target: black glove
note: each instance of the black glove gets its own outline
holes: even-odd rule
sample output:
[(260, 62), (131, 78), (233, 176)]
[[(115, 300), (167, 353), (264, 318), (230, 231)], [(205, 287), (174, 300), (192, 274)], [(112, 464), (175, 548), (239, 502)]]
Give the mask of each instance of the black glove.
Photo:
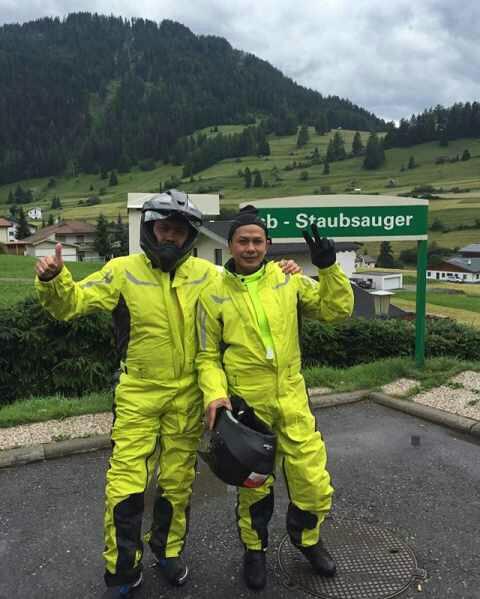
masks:
[(302, 231), (303, 236), (310, 249), (311, 257), (311, 262), (320, 269), (326, 268), (332, 265), (336, 262), (336, 254), (334, 241), (326, 238), (320, 238), (316, 224), (312, 224), (311, 227), (313, 238), (306, 229)]

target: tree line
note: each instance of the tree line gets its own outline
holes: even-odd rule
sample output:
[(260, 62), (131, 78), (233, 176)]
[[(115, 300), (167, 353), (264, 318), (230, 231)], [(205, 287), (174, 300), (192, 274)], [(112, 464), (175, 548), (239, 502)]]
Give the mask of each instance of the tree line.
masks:
[(384, 140), (385, 148), (400, 147), (406, 147), (427, 142), (438, 141), (440, 145), (447, 146), (449, 141), (466, 137), (480, 137), (480, 102), (467, 103), (457, 103), (448, 108), (443, 107), (439, 105), (434, 108), (430, 108), (418, 115), (413, 115), (409, 120), (401, 119), (397, 127), (393, 122), (387, 124)]
[(22, 24), (12, 24), (0, 26), (0, 183), (66, 172), (76, 175), (78, 171), (124, 170), (147, 159), (173, 162), (177, 141), (197, 130), (217, 124), (253, 124), (259, 114), (265, 115), (269, 130), (279, 135), (295, 130), (301, 122), (323, 129), (339, 127), (367, 130), (382, 130), (386, 123), (367, 111), (338, 96), (325, 96), (296, 84), (268, 63), (252, 55), (232, 48), (225, 39), (214, 36), (197, 36), (180, 23), (164, 20), (159, 24), (143, 19), (125, 19), (77, 12), (64, 18), (45, 18)]

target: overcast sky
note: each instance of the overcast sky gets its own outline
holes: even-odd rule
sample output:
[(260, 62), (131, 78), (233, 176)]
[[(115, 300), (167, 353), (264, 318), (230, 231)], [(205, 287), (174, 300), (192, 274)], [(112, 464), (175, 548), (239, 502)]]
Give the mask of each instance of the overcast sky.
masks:
[(64, 16), (70, 12), (87, 11), (126, 17), (142, 17), (157, 21), (167, 18), (181, 22), (197, 34), (212, 34), (225, 37), (235, 48), (250, 52), (269, 62), (299, 83), (327, 95), (336, 95), (346, 98), (388, 120), (406, 117), (437, 104), (450, 105), (456, 102), (480, 100), (480, 46), (478, 42), (480, 18), (480, 0), (389, 0), (296, 0), (130, 0), (0, 0), (0, 23), (22, 22), (45, 16)]

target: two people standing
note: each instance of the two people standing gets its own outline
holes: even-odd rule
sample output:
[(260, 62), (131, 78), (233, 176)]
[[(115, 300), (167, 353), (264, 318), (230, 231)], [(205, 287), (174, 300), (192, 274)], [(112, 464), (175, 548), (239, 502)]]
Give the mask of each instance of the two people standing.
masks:
[[(202, 429), (202, 394), (199, 388), (195, 363), (198, 348), (195, 332), (195, 311), (200, 294), (215, 285), (220, 276), (214, 265), (190, 255), (202, 221), (202, 215), (183, 192), (172, 190), (147, 201), (142, 209), (141, 246), (145, 253), (113, 259), (99, 271), (76, 283), (63, 263), (60, 244), (55, 255), (41, 259), (37, 265), (36, 287), (41, 302), (54, 317), (66, 320), (100, 309), (111, 311), (122, 370), (114, 401), (113, 448), (107, 475), (105, 521), (105, 580), (111, 597), (125, 597), (142, 582), (142, 522), (145, 493), (158, 463), (157, 487), (152, 526), (146, 538), (166, 579), (173, 585), (182, 585), (188, 577), (188, 569), (181, 556), (187, 530), (191, 489), (195, 473), (196, 452)], [(264, 346), (269, 375), (261, 384), (272, 393), (289, 397), (306, 394), (299, 370), (298, 330), (290, 337), (294, 327), (285, 309), (289, 324), (283, 339), (284, 349), (279, 344), (280, 332), (271, 320), (270, 290), (262, 316), (264, 270), (279, 293), (274, 301), (288, 299), (288, 309), (294, 306), (293, 296), (297, 293), (311, 314), (329, 320), (348, 315), (348, 300), (335, 300), (343, 305), (340, 311), (332, 299), (341, 292), (347, 298), (346, 287), (337, 267), (327, 268), (326, 284), (311, 282), (305, 277), (290, 276), (299, 269), (289, 261), (281, 269), (271, 263), (263, 264), (264, 254), (250, 251), (239, 253), (239, 264), (250, 264), (259, 281), (252, 281), (252, 297), (256, 298), (255, 311), (250, 313), (251, 330), (239, 325), (236, 345), (250, 347), (247, 337), (256, 345), (248, 358), (256, 356), (259, 336)], [(313, 469), (322, 490), (314, 507), (301, 501), (293, 502), (290, 530), (299, 530), (299, 546), (311, 546), (323, 513), (328, 510), (331, 492), (324, 464), (304, 456)], [(211, 398), (209, 389), (221, 389), (215, 382), (223, 376), (244, 391), (243, 373), (247, 364), (242, 363), (236, 380), (229, 369), (222, 376), (219, 369), (208, 367), (208, 354), (202, 354), (198, 361), (203, 396)], [(252, 532), (251, 517), (257, 503), (250, 498), (243, 501), (243, 540), (247, 547), (257, 552), (265, 547), (263, 528), (257, 536)], [(294, 445), (301, 444), (304, 431), (313, 427), (313, 416), (304, 415), (302, 399), (288, 417), (294, 425)], [(311, 533), (307, 532), (296, 510), (321, 514)], [(268, 405), (257, 414), (268, 423), (275, 416)], [(221, 394), (212, 399), (228, 403), (230, 388), (223, 386)], [(260, 404), (257, 390), (245, 394), (256, 409)], [(209, 331), (207, 353), (217, 338), (210, 332), (211, 324), (205, 319), (203, 324)], [(205, 295), (200, 310), (209, 311), (210, 293)], [(271, 485), (262, 491), (269, 502)], [(208, 415), (211, 421), (214, 411), (208, 400)], [(289, 437), (281, 455), (289, 453)], [(251, 368), (259, 369), (259, 360), (254, 359)], [(292, 364), (285, 370), (286, 355)], [(285, 458), (284, 468), (292, 467)], [(237, 251), (230, 241), (232, 253)], [(228, 267), (224, 276), (231, 276)], [(302, 497), (301, 489), (295, 496)]]

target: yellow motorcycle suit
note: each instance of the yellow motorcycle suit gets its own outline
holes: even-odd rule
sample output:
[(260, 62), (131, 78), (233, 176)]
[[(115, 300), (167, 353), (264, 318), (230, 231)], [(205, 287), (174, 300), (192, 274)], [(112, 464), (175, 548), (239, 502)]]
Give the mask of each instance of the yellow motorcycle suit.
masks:
[[(321, 524), (330, 508), (333, 490), (326, 467), (326, 448), (309, 407), (305, 384), (301, 371), (301, 362), (297, 308), (306, 317), (329, 322), (338, 321), (350, 317), (353, 306), (353, 295), (350, 283), (338, 264), (319, 270), (319, 281), (300, 275), (286, 276), (275, 263), (266, 262), (262, 276), (230, 273), (228, 262), (224, 274), (202, 291), (197, 310), (197, 327), (200, 346), (196, 361), (199, 373), (199, 384), (204, 396), (205, 407), (214, 400), (234, 394), (241, 396), (255, 412), (277, 435), (277, 465), (281, 465), (288, 488), (290, 502), (287, 515), (287, 529), (293, 543), (298, 546), (309, 546), (318, 543)], [(266, 548), (268, 541), (267, 527), (273, 511), (273, 475), (260, 488), (242, 488), (238, 489), (237, 518), (241, 540), (247, 549), (259, 550)], [(256, 289), (252, 294), (248, 283), (255, 279)]]
[(199, 293), (209, 281), (218, 276), (218, 271), (211, 263), (191, 256), (177, 268), (174, 275), (153, 267), (149, 259), (141, 253), (111, 260), (99, 271), (76, 283), (66, 267), (52, 280), (43, 282), (37, 279), (35, 284), (41, 303), (57, 319), (68, 320), (98, 309), (112, 312), (117, 342), (122, 359), (122, 373), (115, 392), (112, 437), (113, 449), (107, 474), (105, 524), (105, 578), (108, 586), (126, 584), (138, 578), (143, 550), (141, 530), (145, 493), (158, 462), (157, 491), (151, 530), (145, 538), (158, 558), (177, 556), (182, 551), (188, 526), (188, 515), (192, 484), (194, 479), (197, 447), (202, 430), (202, 404), (194, 363), (197, 347), (195, 331), (195, 309)]

